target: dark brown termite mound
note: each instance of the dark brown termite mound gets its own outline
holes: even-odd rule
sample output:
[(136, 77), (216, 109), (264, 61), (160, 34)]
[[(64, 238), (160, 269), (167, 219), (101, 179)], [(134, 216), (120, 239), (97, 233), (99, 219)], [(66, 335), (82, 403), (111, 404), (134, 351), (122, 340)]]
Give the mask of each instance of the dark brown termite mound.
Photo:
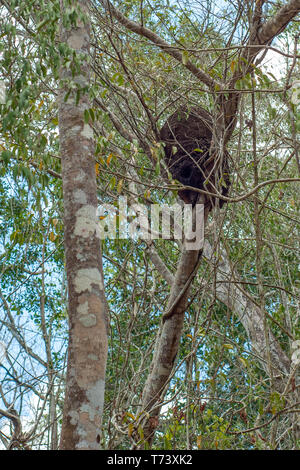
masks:
[[(200, 107), (195, 107), (189, 110), (186, 108), (180, 108), (167, 119), (160, 132), (161, 141), (165, 144), (165, 152), (166, 162), (172, 177), (184, 185), (200, 189), (216, 194), (216, 191), (225, 196), (227, 195), (230, 184), (228, 164), (229, 155), (227, 151), (217, 152), (215, 157), (211, 158), (210, 153), (210, 149), (212, 137), (212, 117), (209, 112)], [(192, 190), (180, 190), (178, 193), (185, 203), (195, 204), (199, 193)], [(206, 194), (206, 206), (210, 209), (214, 206), (216, 198)], [(221, 208), (225, 201), (220, 199), (220, 206)]]

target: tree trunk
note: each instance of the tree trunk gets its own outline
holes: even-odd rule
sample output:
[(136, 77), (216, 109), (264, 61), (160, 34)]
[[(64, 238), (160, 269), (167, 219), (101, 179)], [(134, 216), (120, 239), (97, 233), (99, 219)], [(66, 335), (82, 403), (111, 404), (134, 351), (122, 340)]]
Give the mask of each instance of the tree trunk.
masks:
[[(187, 249), (185, 244), (184, 244), (172, 286), (166, 310), (162, 318), (162, 325), (156, 343), (149, 374), (143, 391), (142, 404), (142, 412), (146, 413), (147, 417), (143, 427), (144, 433), (144, 440), (150, 448), (152, 443), (157, 425), (161, 407), (168, 384), (171, 378), (180, 343), (184, 321), (184, 315), (188, 304), (190, 288), (193, 280), (197, 273), (202, 254), (202, 249), (198, 250)], [(203, 224), (205, 225), (208, 213), (205, 209)], [(200, 196), (199, 203), (204, 199)]]
[(70, 12), (61, 0), (62, 25), (61, 30), (61, 42), (67, 44), (71, 53), (75, 52), (79, 64), (67, 68), (65, 60), (73, 57), (62, 57), (60, 74), (61, 84), (59, 99), (59, 127), (62, 165), (66, 266), (68, 286), (69, 339), (66, 391), (60, 449), (99, 449), (101, 420), (103, 409), (107, 352), (107, 305), (104, 288), (100, 240), (97, 234), (96, 216), (97, 202), (96, 180), (94, 160), (94, 140), (92, 127), (84, 121), (84, 111), (91, 107), (89, 94), (90, 70), (88, 59), (90, 36), (87, 3), (81, 0), (73, 2), (79, 17), (69, 16), (72, 26), (65, 27), (66, 15)]

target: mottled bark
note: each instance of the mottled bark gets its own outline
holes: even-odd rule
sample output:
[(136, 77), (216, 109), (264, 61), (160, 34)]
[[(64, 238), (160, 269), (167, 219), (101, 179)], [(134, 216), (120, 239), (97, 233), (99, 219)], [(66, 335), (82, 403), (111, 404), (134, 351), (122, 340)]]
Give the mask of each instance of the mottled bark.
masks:
[[(67, 44), (80, 58), (80, 64), (73, 77), (69, 68), (65, 67), (63, 56), (61, 62), (61, 89), (59, 99), (59, 127), (62, 165), (66, 266), (68, 285), (69, 341), (65, 402), (60, 449), (99, 449), (101, 419), (103, 408), (107, 351), (107, 306), (104, 288), (100, 240), (97, 235), (96, 214), (97, 203), (96, 180), (94, 158), (94, 140), (92, 127), (84, 121), (84, 111), (91, 107), (88, 91), (90, 78), (89, 55), (90, 31), (86, 1), (72, 2), (78, 8), (79, 14), (76, 25), (66, 28), (62, 24), (61, 31), (61, 41)], [(66, 11), (61, 0), (62, 15)]]

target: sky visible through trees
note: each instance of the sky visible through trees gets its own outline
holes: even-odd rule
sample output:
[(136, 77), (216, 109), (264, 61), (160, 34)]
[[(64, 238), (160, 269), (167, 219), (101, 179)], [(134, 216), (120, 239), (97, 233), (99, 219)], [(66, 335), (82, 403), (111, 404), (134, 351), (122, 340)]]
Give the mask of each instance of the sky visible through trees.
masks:
[[(42, 1), (0, 0), (0, 449), (65, 449), (168, 450), (239, 449), (270, 450), (299, 449), (300, 436), (299, 417), (299, 307), (299, 232), (300, 158), (299, 1), (180, 1)], [(162, 127), (174, 112), (186, 119), (199, 106), (210, 114), (208, 151), (215, 177), (211, 186), (197, 141), (185, 154), (186, 162), (195, 161), (203, 173), (203, 185), (191, 194), (203, 206), (204, 245), (190, 250), (187, 236), (176, 238), (176, 219), (168, 237), (147, 237), (143, 224), (151, 231), (151, 215), (155, 206), (162, 210), (159, 231), (175, 206), (184, 211), (183, 195), (193, 189), (172, 176), (161, 136)], [(117, 229), (115, 238), (99, 236), (99, 226), (111, 220)], [(124, 225), (134, 228), (134, 237), (121, 237)], [(183, 147), (176, 134), (171, 159)], [(228, 158), (229, 176), (224, 174), (223, 158)], [(126, 201), (128, 214), (119, 211), (121, 200)], [(231, 184), (228, 194), (223, 191), (228, 176)]]

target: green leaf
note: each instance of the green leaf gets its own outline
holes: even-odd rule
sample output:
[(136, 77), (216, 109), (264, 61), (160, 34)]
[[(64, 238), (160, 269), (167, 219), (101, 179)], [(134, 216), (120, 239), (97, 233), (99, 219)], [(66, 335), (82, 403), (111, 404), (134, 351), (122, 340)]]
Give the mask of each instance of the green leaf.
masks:
[(241, 357), (238, 357), (238, 359), (242, 365), (246, 368), (248, 367), (248, 362), (245, 358)]
[(89, 122), (90, 118), (90, 114), (88, 109), (85, 109), (84, 112), (84, 123), (88, 124), (87, 123)]
[(2, 152), (0, 156), (0, 158), (4, 163), (6, 166), (10, 160), (12, 156), (12, 153), (10, 151), (6, 150), (2, 151)]
[(188, 63), (189, 59), (189, 55), (188, 51), (183, 51), (182, 54), (182, 62), (185, 66)]

